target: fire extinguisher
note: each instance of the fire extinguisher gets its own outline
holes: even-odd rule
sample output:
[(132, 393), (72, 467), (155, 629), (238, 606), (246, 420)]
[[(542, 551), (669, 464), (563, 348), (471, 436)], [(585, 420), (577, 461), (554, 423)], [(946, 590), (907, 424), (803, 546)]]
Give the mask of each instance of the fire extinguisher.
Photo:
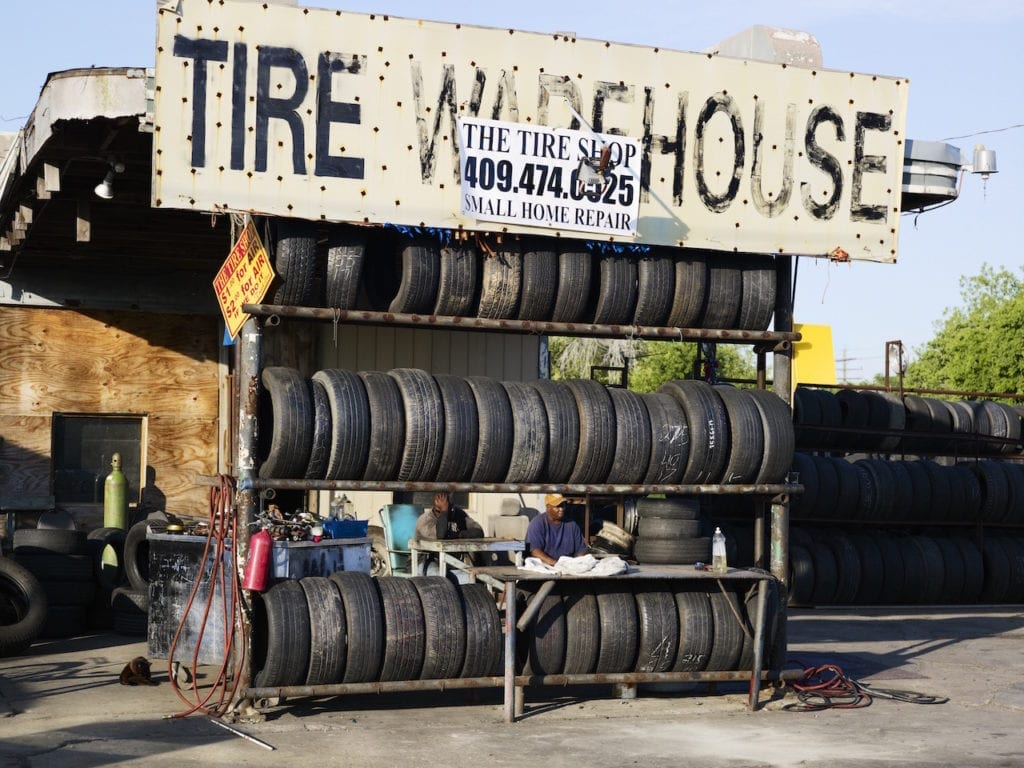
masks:
[(268, 581), (270, 558), (272, 546), (272, 539), (266, 530), (261, 530), (250, 537), (249, 552), (243, 575), (242, 587), (247, 590), (262, 592), (266, 590)]

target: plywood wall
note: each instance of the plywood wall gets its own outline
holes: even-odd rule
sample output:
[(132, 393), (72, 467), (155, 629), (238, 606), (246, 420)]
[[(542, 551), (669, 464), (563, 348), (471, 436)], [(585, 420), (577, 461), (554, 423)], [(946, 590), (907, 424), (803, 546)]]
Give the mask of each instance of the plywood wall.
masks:
[(52, 413), (102, 414), (107, 413), (136, 414), (148, 416), (147, 461), (148, 486), (143, 493), (143, 501), (179, 515), (206, 516), (208, 489), (194, 485), (195, 475), (217, 473), (219, 324), (216, 317), (115, 312), (92, 312), (4, 306), (0, 308), (0, 498), (50, 495)]

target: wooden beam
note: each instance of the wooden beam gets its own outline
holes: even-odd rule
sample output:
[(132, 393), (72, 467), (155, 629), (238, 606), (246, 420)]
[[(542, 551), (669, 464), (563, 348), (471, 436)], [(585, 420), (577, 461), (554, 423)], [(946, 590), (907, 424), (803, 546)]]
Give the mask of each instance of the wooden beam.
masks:
[(23, 233), (27, 231), (28, 224), (20, 207), (19, 210), (15, 212), (12, 225), (15, 232)]
[(21, 205), (19, 208), (19, 212), (26, 225), (31, 225), (33, 221), (33, 209), (29, 206), (25, 205)]
[(91, 202), (87, 199), (83, 198), (78, 201), (76, 224), (76, 242), (91, 242)]

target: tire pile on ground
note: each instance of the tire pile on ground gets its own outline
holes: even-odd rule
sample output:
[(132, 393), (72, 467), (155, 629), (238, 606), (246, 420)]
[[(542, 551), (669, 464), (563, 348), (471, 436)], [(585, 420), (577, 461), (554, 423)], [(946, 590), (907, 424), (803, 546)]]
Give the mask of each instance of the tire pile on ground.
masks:
[(280, 280), (269, 301), (276, 304), (374, 310), (401, 313), (578, 323), (617, 324), (664, 327), (767, 330), (775, 305), (776, 277), (774, 262), (766, 256), (656, 248), (630, 254), (619, 248), (593, 253), (584, 242), (551, 238), (505, 238), (493, 248), (481, 249), (468, 242), (441, 244), (445, 233), (408, 230), (384, 232), (355, 227), (331, 227), (324, 259), (317, 251), (317, 224), (296, 220), (279, 220), (276, 225), (275, 270)]
[[(798, 386), (794, 394), (793, 411), (798, 449), (808, 450), (829, 449), (958, 455), (963, 456), (1021, 453), (1023, 408), (987, 400), (973, 401), (949, 401), (910, 395), (901, 398), (894, 394), (872, 391), (840, 390), (836, 393)], [(851, 431), (832, 431), (838, 428)]]
[(1000, 525), (1024, 525), (1024, 466), (1012, 462), (984, 459), (947, 465), (928, 460), (849, 459), (798, 453), (794, 455), (793, 469), (805, 491), (793, 497), (791, 507), (794, 519), (820, 520), (900, 522), (981, 523)]
[[(38, 635), (45, 638), (75, 637), (91, 630), (112, 628), (123, 635), (144, 636), (147, 630), (148, 584), (142, 576), (148, 563), (148, 553), (145, 549), (146, 523), (142, 522), (127, 533), (119, 528), (102, 528), (86, 533), (80, 530), (29, 528), (16, 530), (13, 539), (13, 559), (36, 579), (44, 596), (45, 619)], [(126, 551), (133, 562), (126, 562)]]
[(634, 558), (641, 564), (691, 564), (698, 562), (711, 563), (711, 539), (706, 535), (699, 499), (692, 497), (669, 497), (664, 499), (644, 498), (637, 501), (638, 527), (638, 536), (633, 549)]
[(337, 572), (328, 578), (314, 577), (279, 582), (254, 601), (253, 630), (253, 666), (255, 687), (263, 687), (492, 676), (500, 673), (503, 656), (503, 633), (496, 604), (482, 584), (455, 584), (444, 577), (428, 576), (408, 578), (389, 576), (374, 578), (359, 572)]
[(90, 615), (97, 592), (94, 563), (89, 551), (86, 532), (56, 528), (26, 528), (15, 530), (13, 537), (13, 558), (37, 579), (46, 597), (46, 613), (40, 636), (46, 638), (63, 638), (83, 634), (90, 628)]
[[(520, 645), (526, 673), (536, 675), (647, 672), (693, 672), (750, 669), (753, 661), (757, 587), (730, 588), (727, 592), (682, 580), (602, 581), (559, 582), (545, 600)], [(765, 667), (778, 666), (784, 620), (779, 612), (777, 583), (770, 581), (765, 623)]]
[(702, 381), (682, 380), (665, 383), (657, 393), (640, 394), (589, 380), (509, 382), (483, 377), (458, 377), (402, 367), (386, 373), (327, 369), (306, 378), (293, 368), (267, 367), (261, 373), (272, 417), (264, 420), (261, 477), (339, 480), (462, 481), (486, 483), (744, 484), (780, 482), (792, 463), (794, 436), (790, 413), (784, 402), (771, 392), (710, 385)]
[(851, 530), (835, 528), (794, 527), (791, 532), (790, 561), (790, 605), (801, 606), (862, 604), (867, 605), (905, 604), (991, 604), (1024, 602), (1024, 536), (1014, 533), (985, 532), (980, 546), (976, 534), (952, 530), (898, 531), (870, 528)]
[(0, 556), (0, 657), (14, 656), (26, 650), (41, 633), (46, 620), (47, 598), (42, 586), (33, 574), (9, 557)]
[[(503, 636), (499, 613), (487, 589), (479, 584), (455, 584), (444, 577), (372, 577), (358, 572), (338, 572), (328, 578), (314, 577), (279, 582), (255, 600), (253, 622), (254, 686), (258, 687), (499, 676), (503, 669)], [(582, 674), (612, 672), (716, 671), (750, 668), (753, 658), (752, 618), (757, 591), (698, 591), (691, 582), (591, 583), (580, 581), (561, 584), (548, 596), (528, 630), (520, 636), (518, 668), (530, 674)], [(772, 581), (766, 624), (766, 648), (777, 649), (781, 623), (776, 586)]]
[(140, 637), (147, 636), (149, 611), (149, 548), (148, 535), (151, 525), (165, 520), (160, 517), (137, 522), (129, 528), (123, 540), (121, 567), (110, 574), (109, 581), (112, 588), (109, 593), (110, 623), (114, 631), (122, 635)]

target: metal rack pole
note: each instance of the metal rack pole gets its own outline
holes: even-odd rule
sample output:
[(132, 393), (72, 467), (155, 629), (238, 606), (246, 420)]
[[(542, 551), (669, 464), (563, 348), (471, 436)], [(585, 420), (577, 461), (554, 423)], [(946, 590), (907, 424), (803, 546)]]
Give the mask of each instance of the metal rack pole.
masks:
[[(776, 499), (771, 506), (771, 540), (769, 556), (771, 573), (781, 582), (788, 586), (789, 534), (789, 499)], [(775, 259), (777, 284), (774, 328), (775, 332), (793, 332), (793, 305), (794, 301), (793, 260), (791, 256), (776, 255)], [(787, 348), (777, 347), (773, 353), (773, 388), (776, 394), (791, 406), (792, 402), (792, 345)]]
[[(236, 500), (238, 514), (237, 541), (233, 542), (239, 579), (242, 575), (249, 550), (249, 536), (257, 510), (257, 491), (254, 484), (258, 449), (257, 439), (260, 371), (262, 366), (262, 330), (256, 319), (250, 318), (245, 323), (239, 335), (238, 360), (238, 391), (239, 414), (236, 466), (238, 475), (238, 489)], [(246, 663), (242, 664), (239, 690), (243, 690), (251, 685), (252, 665), (251, 635), (248, 618), (251, 612), (248, 596), (243, 592), (242, 599), (246, 601), (246, 610), (241, 611), (236, 628), (236, 653), (242, 653)]]

